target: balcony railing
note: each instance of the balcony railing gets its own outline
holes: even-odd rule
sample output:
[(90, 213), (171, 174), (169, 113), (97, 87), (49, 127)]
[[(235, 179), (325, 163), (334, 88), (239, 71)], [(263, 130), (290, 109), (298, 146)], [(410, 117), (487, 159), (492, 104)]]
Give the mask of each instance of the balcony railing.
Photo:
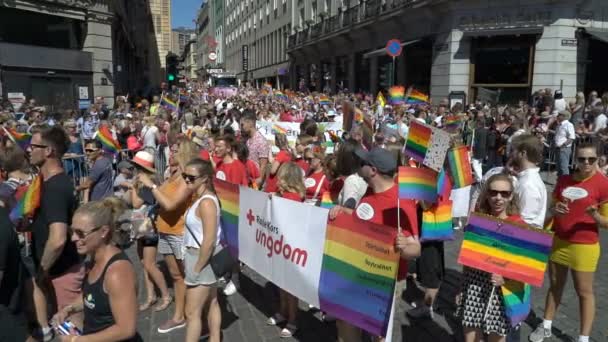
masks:
[(360, 3), (336, 14), (336, 15), (326, 18), (321, 22), (310, 26), (290, 36), (288, 42), (288, 49), (305, 43), (310, 40), (318, 38), (332, 33), (356, 24), (365, 20), (389, 13), (400, 7), (404, 7), (412, 4), (420, 0), (397, 0), (387, 1), (387, 4), (383, 4), (383, 0), (369, 0), (365, 1), (361, 0)]

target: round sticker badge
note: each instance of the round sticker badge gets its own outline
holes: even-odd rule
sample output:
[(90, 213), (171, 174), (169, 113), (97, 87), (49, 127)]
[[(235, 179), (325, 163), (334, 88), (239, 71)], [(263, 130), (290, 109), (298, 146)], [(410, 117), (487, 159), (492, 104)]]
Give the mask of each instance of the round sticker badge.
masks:
[(311, 188), (315, 186), (316, 184), (316, 183), (315, 179), (311, 178), (306, 178), (304, 183), (306, 188)]
[(216, 177), (217, 179), (225, 181), (226, 180), (226, 176), (224, 172), (223, 171), (219, 171), (216, 173)]
[(360, 219), (367, 220), (369, 220), (373, 218), (375, 213), (374, 210), (370, 204), (366, 203), (362, 203), (357, 207), (356, 211), (357, 215)]

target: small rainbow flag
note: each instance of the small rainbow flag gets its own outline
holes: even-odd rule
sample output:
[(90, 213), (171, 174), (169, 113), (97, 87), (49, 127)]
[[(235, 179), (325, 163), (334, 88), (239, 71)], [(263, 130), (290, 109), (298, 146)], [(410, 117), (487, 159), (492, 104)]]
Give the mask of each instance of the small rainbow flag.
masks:
[(531, 308), (531, 286), (528, 284), (516, 281), (505, 279), (505, 284), (501, 287), (503, 298), (503, 303), (505, 307), (505, 313), (510, 322), (513, 327), (522, 322), (527, 318)]
[(454, 240), (454, 232), (452, 224), (452, 201), (447, 200), (445, 201), (440, 201), (438, 204), (434, 205), (428, 210), (423, 211), (421, 230), (421, 235), (420, 237), (421, 241), (439, 241)]
[(121, 148), (120, 144), (114, 139), (112, 134), (109, 129), (106, 125), (100, 126), (96, 136), (96, 140), (100, 141), (102, 145), (103, 150), (107, 152), (115, 155), (119, 153)]
[(318, 292), (319, 296), (320, 310), (363, 329), (376, 336), (386, 336), (393, 300), (394, 288), (398, 269), (399, 255), (395, 251), (394, 246), (397, 230), (358, 219), (350, 215), (339, 215), (336, 219), (328, 222)]
[(226, 241), (222, 241), (222, 244), (227, 245), (233, 257), (237, 260), (239, 255), (238, 224), (240, 211), (240, 194), (239, 185), (220, 180), (215, 177), (214, 182), (215, 191), (220, 201), (221, 210), (220, 217), (221, 226), (225, 236)]
[(398, 175), (399, 193), (399, 199), (405, 199), (422, 200), (430, 203), (437, 203), (437, 182), (438, 174), (433, 170), (425, 167), (419, 168), (406, 167), (399, 167)]
[(322, 194), (321, 203), (321, 207), (323, 208), (330, 209), (335, 206), (332, 200), (330, 192), (325, 192)]
[(386, 100), (382, 92), (378, 92), (378, 94), (376, 100), (381, 107), (385, 107), (386, 105)]
[(36, 176), (18, 201), (16, 205), (11, 211), (9, 215), (10, 220), (16, 225), (21, 221), (19, 220), (33, 217), (36, 211), (40, 205), (41, 196), (42, 178), (41, 176)]
[(431, 143), (432, 135), (432, 129), (416, 120), (410, 122), (410, 127), (405, 147), (405, 154), (418, 162), (423, 163)]
[(460, 264), (487, 272), (499, 274), (506, 278), (530, 284), (538, 287), (542, 285), (553, 242), (553, 234), (543, 230), (536, 229), (526, 225), (503, 220), (487, 215), (479, 213), (472, 213), (469, 217), (468, 224), (465, 229), (464, 238), (458, 260)]
[(341, 140), (341, 139), (336, 133), (334, 130), (329, 130), (325, 132), (328, 133), (331, 141), (334, 143), (340, 142)]
[(405, 102), (405, 87), (401, 86), (394, 86), (389, 89), (389, 99), (391, 104), (395, 105), (404, 104)]
[(408, 97), (406, 102), (409, 104), (415, 104), (428, 103), (429, 101), (429, 96), (415, 89), (413, 89), (410, 93)]
[(331, 103), (330, 98), (325, 95), (321, 95), (319, 99), (319, 104), (321, 105), (325, 105), (329, 106)]
[(284, 128), (277, 124), (273, 124), (271, 130), (273, 135), (274, 134), (287, 134), (287, 129)]
[(284, 93), (279, 90), (278, 90), (274, 92), (274, 94), (278, 99), (286, 101), (288, 98)]
[(448, 115), (444, 120), (444, 126), (443, 124), (444, 129), (450, 132), (453, 132), (457, 131), (460, 127), (462, 122), (461, 117), (457, 115)]
[(448, 200), (450, 197), (451, 192), (453, 188), (451, 180), (447, 173), (445, 169), (442, 169), (439, 174), (438, 178), (437, 189), (437, 193), (440, 198), (440, 200)]
[(162, 97), (160, 103), (161, 106), (171, 111), (177, 111), (178, 109), (178, 103), (171, 100), (171, 99), (164, 97)]
[(466, 146), (462, 146), (449, 150), (447, 154), (448, 158), (450, 175), (451, 175), (453, 182), (453, 187), (456, 189), (465, 187), (474, 183), (471, 165), (469, 158), (468, 148)]
[(15, 130), (16, 129), (10, 128), (7, 129), (3, 127), (4, 130), (10, 139), (24, 151), (30, 146), (32, 137), (31, 134), (27, 133), (20, 133)]

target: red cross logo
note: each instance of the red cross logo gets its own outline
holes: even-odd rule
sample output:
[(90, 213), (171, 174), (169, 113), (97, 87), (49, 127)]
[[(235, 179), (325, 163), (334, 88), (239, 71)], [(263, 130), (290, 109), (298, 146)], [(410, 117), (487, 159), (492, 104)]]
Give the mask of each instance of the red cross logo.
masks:
[(246, 216), (248, 222), (251, 227), (252, 224), (255, 220), (255, 216), (254, 216), (252, 211), (250, 208)]

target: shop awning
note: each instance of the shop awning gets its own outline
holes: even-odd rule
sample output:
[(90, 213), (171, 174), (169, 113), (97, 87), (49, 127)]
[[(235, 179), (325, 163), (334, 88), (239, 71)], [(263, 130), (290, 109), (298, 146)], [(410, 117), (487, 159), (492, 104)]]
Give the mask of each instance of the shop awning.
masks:
[(496, 36), (519, 35), (539, 35), (543, 33), (543, 27), (524, 27), (520, 28), (515, 28), (493, 29), (481, 29), (477, 30), (463, 31), (463, 35), (467, 37), (479, 37)]
[[(383, 46), (383, 48), (372, 51), (364, 54), (363, 57), (367, 59), (368, 58), (376, 56), (386, 55), (386, 50)], [(418, 42), (422, 39), (416, 39), (418, 40), (414, 40), (406, 42), (401, 43), (401, 46), (404, 47)]]
[(596, 29), (587, 28), (589, 29), (584, 30), (593, 38), (608, 43), (608, 31), (604, 30)]

